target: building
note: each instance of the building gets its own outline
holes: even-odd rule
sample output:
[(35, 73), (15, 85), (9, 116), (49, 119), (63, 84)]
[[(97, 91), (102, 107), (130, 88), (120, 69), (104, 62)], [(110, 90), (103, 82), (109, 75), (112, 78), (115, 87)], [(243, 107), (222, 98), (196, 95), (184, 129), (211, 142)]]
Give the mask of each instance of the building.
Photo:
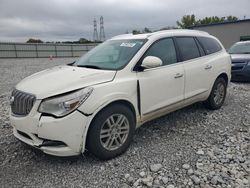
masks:
[(230, 46), (231, 46), (236, 42), (246, 40), (250, 40), (250, 19), (244, 19), (246, 20), (241, 20), (229, 22), (216, 23), (212, 24), (208, 24), (193, 26), (188, 29), (193, 29), (198, 30), (205, 31), (212, 35), (216, 36), (222, 43), (227, 50)]

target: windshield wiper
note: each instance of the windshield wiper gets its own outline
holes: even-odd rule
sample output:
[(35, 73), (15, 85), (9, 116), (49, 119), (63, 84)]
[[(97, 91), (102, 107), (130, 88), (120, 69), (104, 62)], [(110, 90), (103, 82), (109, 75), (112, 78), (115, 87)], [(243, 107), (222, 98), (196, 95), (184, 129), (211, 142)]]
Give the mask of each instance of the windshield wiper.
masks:
[(95, 65), (77, 65), (77, 67), (83, 67), (95, 69), (101, 69), (101, 68)]
[(74, 66), (74, 65), (76, 61), (69, 63), (66, 65), (70, 66)]

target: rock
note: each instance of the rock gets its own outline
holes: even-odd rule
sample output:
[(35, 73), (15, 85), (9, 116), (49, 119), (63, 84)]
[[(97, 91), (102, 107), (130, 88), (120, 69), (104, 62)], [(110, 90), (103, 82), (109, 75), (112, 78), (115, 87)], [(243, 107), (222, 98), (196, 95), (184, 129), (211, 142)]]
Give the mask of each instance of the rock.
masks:
[(152, 185), (153, 179), (151, 176), (148, 176), (148, 177), (141, 179), (143, 184), (149, 187), (153, 186)]
[(130, 176), (130, 174), (125, 174), (125, 179), (128, 179)]
[(141, 179), (137, 179), (134, 183), (133, 185), (134, 187), (138, 187), (141, 181)]
[(199, 150), (195, 153), (199, 155), (204, 155), (204, 151), (201, 149), (197, 149)]
[(210, 171), (208, 174), (208, 175), (210, 179), (216, 174), (215, 171)]
[(208, 184), (206, 184), (202, 187), (205, 188), (213, 188)]
[(124, 182), (121, 186), (121, 188), (129, 188), (130, 186), (125, 183)]
[(220, 176), (218, 175), (217, 175), (213, 176), (213, 178), (211, 179), (211, 183), (215, 185), (217, 185), (219, 183), (224, 183), (224, 182)]
[(172, 173), (168, 173), (168, 177), (171, 178), (175, 177), (174, 176)]
[(194, 174), (194, 171), (192, 169), (188, 169), (187, 174), (190, 175)]
[(242, 180), (243, 184), (248, 185), (250, 184), (249, 180), (250, 182), (250, 179), (243, 178)]
[(237, 159), (240, 163), (244, 163), (245, 161), (245, 160), (242, 156), (238, 156)]
[(154, 164), (150, 166), (150, 170), (153, 172), (158, 172), (162, 167), (162, 165), (160, 164)]
[(192, 180), (196, 185), (200, 184), (200, 179), (196, 176), (194, 175), (190, 177)]
[(155, 185), (160, 185), (160, 181), (157, 179), (155, 179), (154, 182)]
[(241, 179), (239, 178), (237, 178), (236, 181), (241, 187), (243, 183)]
[(175, 186), (171, 184), (166, 187), (167, 188), (175, 188)]
[(214, 153), (210, 151), (207, 151), (207, 155), (211, 158), (213, 159), (214, 157)]
[(120, 165), (121, 164), (117, 161), (114, 161), (113, 165), (116, 167)]
[(234, 157), (230, 154), (227, 154), (226, 157), (227, 159), (232, 160), (233, 158)]
[(189, 186), (192, 186), (193, 184), (192, 180), (191, 179), (188, 183)]
[(143, 171), (139, 173), (140, 177), (143, 177), (147, 174)]
[(188, 164), (184, 164), (183, 163), (182, 168), (188, 170), (190, 167), (190, 165)]
[(203, 169), (203, 163), (197, 162), (196, 165), (197, 169)]
[(167, 177), (162, 177), (162, 182), (165, 184), (167, 184), (169, 180), (168, 179)]
[(148, 186), (146, 187), (152, 187), (153, 183), (152, 185), (152, 182), (148, 182), (146, 185)]
[(102, 165), (100, 169), (102, 170), (100, 171), (102, 171), (106, 170), (105, 169), (104, 165), (103, 167)]
[(211, 183), (215, 185), (217, 184), (218, 180), (217, 181), (217, 176), (215, 176), (211, 179)]
[(130, 176), (127, 180), (129, 184), (133, 184), (134, 178)]

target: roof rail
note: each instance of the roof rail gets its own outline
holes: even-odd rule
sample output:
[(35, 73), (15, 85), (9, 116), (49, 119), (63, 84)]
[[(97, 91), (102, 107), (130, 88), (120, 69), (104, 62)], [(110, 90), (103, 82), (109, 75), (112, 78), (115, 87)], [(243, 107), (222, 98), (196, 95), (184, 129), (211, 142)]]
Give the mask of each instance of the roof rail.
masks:
[(199, 30), (187, 29), (172, 29), (168, 30), (164, 30), (153, 32), (156, 33), (164, 33), (169, 31), (170, 32), (174, 32), (172, 31), (179, 32), (186, 32), (195, 33), (193, 32), (197, 33), (198, 32), (204, 34), (210, 34), (208, 32)]

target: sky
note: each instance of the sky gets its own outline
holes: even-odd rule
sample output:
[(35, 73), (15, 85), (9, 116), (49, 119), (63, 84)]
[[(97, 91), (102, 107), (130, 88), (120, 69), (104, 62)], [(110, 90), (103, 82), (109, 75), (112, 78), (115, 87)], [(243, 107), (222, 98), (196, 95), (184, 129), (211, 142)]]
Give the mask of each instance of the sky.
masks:
[(141, 30), (146, 27), (152, 30), (156, 30), (168, 26), (176, 26), (176, 21), (181, 19), (183, 15), (194, 14), (198, 20), (207, 16), (217, 16), (221, 17), (231, 15), (236, 16), (240, 19), (250, 19), (250, 0), (88, 0), (90, 1), (82, 0), (0, 0), (0, 42), (25, 42), (30, 38), (40, 39), (44, 41), (58, 41), (77, 40), (80, 38), (85, 38), (89, 40), (93, 40), (93, 20), (97, 18), (98, 30), (99, 34), (99, 22), (100, 16), (104, 16), (104, 26), (106, 38), (132, 31), (134, 29)]

